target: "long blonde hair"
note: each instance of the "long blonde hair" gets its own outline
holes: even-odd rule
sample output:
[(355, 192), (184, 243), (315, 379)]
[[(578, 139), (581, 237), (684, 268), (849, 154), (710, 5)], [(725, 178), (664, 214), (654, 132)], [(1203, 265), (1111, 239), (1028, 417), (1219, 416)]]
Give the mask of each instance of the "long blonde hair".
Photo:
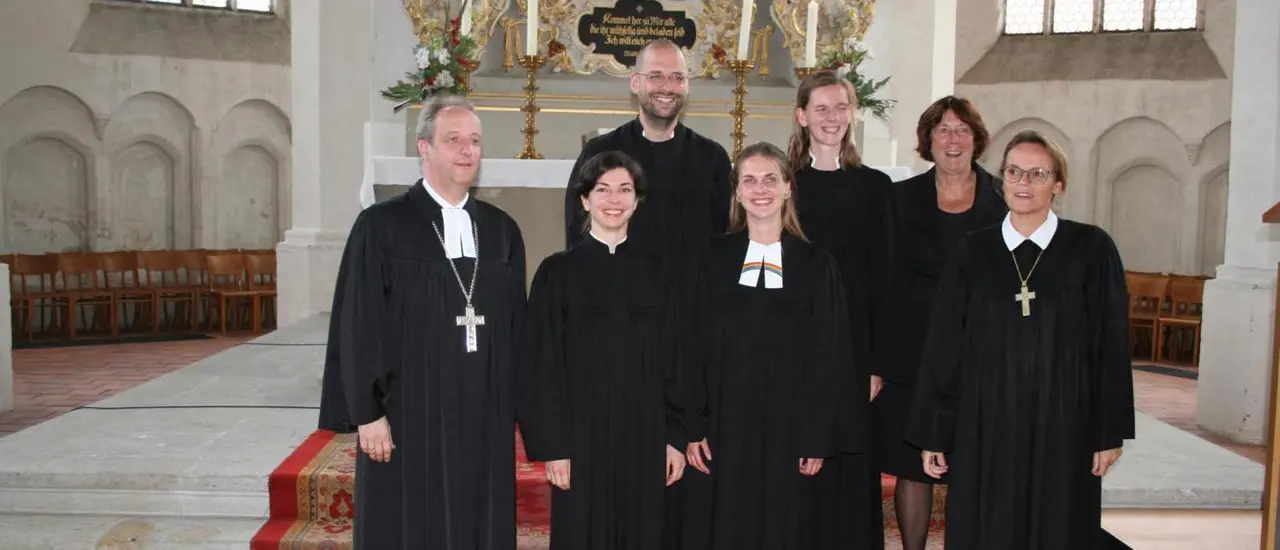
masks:
[[(814, 90), (833, 85), (841, 86), (847, 93), (853, 113), (841, 147), (840, 158), (841, 168), (848, 169), (855, 168), (861, 165), (861, 159), (853, 140), (853, 129), (857, 121), (858, 103), (856, 92), (851, 82), (838, 76), (833, 70), (821, 70), (812, 73), (800, 82), (797, 92), (795, 108), (802, 110), (807, 108)], [(793, 129), (788, 146), (788, 156), (793, 169), (798, 170), (809, 163), (811, 140), (807, 129), (801, 125), (793, 113)]]
[(782, 212), (782, 224), (785, 231), (803, 240), (808, 241), (801, 227), (795, 205), (796, 188), (794, 173), (789, 162), (783, 152), (773, 144), (766, 142), (759, 142), (744, 147), (734, 159), (732, 174), (734, 193), (731, 194), (728, 233), (736, 233), (745, 229), (747, 216), (744, 206), (739, 202), (737, 190), (740, 185), (741, 168), (745, 160), (755, 157), (763, 157), (773, 161), (777, 166), (790, 191), (790, 198), (784, 200)]

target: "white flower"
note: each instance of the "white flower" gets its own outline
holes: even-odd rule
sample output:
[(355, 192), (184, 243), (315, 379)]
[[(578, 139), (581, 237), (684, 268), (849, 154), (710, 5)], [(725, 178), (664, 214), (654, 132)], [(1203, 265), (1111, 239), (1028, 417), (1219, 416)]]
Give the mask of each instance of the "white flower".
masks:
[(852, 52), (860, 45), (856, 37), (851, 36), (846, 38), (843, 44), (843, 50), (846, 52)]
[(446, 72), (437, 73), (434, 84), (437, 88), (445, 88), (452, 87), (455, 83), (454, 79), (451, 73)]
[(853, 69), (852, 65), (845, 64), (837, 67), (837, 75), (841, 78), (846, 78), (847, 76)]
[(420, 45), (419, 45), (414, 48), (414, 57), (419, 70), (425, 70), (429, 68), (431, 64), (431, 58), (428, 50)]
[(443, 65), (447, 65), (450, 61), (451, 57), (449, 51), (443, 48), (435, 50), (434, 55), (437, 62)]

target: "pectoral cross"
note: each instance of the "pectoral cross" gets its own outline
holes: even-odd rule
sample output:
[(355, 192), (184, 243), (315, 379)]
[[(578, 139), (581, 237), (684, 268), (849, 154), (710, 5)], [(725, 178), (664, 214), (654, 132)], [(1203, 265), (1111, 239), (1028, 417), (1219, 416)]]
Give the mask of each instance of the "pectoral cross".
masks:
[(1015, 301), (1021, 302), (1022, 316), (1027, 318), (1030, 314), (1030, 300), (1036, 298), (1036, 293), (1029, 291), (1027, 284), (1023, 284), (1019, 293), (1015, 295)]
[(457, 316), (456, 321), (456, 326), (465, 326), (465, 349), (469, 353), (478, 351), (477, 326), (484, 325), (485, 319), (483, 315), (476, 315), (474, 307), (468, 304), (464, 310), (464, 315)]

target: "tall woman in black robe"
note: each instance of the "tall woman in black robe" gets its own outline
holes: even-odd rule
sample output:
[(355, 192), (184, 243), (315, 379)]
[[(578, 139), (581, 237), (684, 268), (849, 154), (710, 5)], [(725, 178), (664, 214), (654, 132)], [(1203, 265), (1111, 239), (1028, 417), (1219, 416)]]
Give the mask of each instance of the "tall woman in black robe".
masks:
[(849, 362), (845, 300), (836, 265), (829, 253), (805, 241), (793, 207), (794, 180), (783, 153), (771, 144), (761, 143), (744, 148), (734, 163), (735, 191), (730, 213), (730, 234), (715, 239), (699, 268), (688, 337), (691, 351), (684, 375), (690, 398), (688, 462), (683, 547), (704, 550), (799, 550), (816, 548), (815, 479), (826, 459), (836, 454), (834, 402), (839, 394), (840, 369)]
[(882, 549), (883, 545), (880, 474), (874, 466), (868, 438), (870, 419), (870, 347), (875, 330), (869, 293), (872, 270), (885, 242), (877, 229), (892, 181), (885, 173), (863, 165), (851, 137), (851, 126), (858, 110), (856, 93), (850, 82), (831, 71), (816, 71), (802, 81), (797, 91), (796, 120), (788, 151), (789, 161), (796, 169), (796, 206), (799, 218), (811, 243), (830, 252), (835, 259), (847, 299), (852, 363), (840, 366), (842, 378), (841, 410), (846, 416), (841, 422), (839, 455), (825, 462), (819, 477), (825, 496), (818, 512), (830, 515), (825, 525), (837, 529), (821, 539), (820, 548)]
[(676, 355), (673, 296), (659, 275), (660, 260), (627, 242), (628, 223), (646, 188), (639, 164), (621, 152), (608, 151), (586, 160), (575, 188), (589, 217), (589, 236), (566, 251), (549, 256), (541, 264), (532, 283), (517, 391), (518, 419), (529, 460), (544, 462), (552, 490), (551, 547), (556, 550), (658, 550), (663, 530), (663, 489), (683, 475), (686, 436), (681, 424), (683, 412), (675, 393)]
[(888, 197), (882, 233), (888, 244), (884, 258), (874, 263), (882, 267), (872, 292), (877, 312), (872, 385), (883, 387), (872, 404), (876, 455), (880, 471), (896, 477), (895, 510), (905, 550), (925, 550), (933, 505), (933, 483), (945, 483), (946, 477), (936, 480), (924, 474), (919, 459), (919, 449), (904, 442), (904, 427), (921, 362), (921, 353), (938, 278), (955, 244), (965, 233), (998, 223), (1006, 211), (994, 177), (977, 165), (989, 142), (989, 134), (974, 106), (967, 100), (949, 96), (936, 101), (920, 117), (917, 129), (917, 153), (935, 166), (922, 174), (894, 185)]
[(1024, 131), (1012, 140), (1003, 157), (1004, 195), (1011, 212), (1002, 224), (971, 233), (959, 243), (941, 279), (907, 432), (908, 441), (924, 450), (921, 464), (931, 477), (949, 476), (947, 550), (1056, 550), (1104, 548), (1101, 526), (1101, 478), (1120, 457), (1123, 441), (1134, 437), (1133, 384), (1129, 355), (1128, 304), (1123, 265), (1112, 239), (1099, 227), (1056, 218), (1049, 206), (1067, 186), (1067, 164), (1059, 148), (1035, 131)]

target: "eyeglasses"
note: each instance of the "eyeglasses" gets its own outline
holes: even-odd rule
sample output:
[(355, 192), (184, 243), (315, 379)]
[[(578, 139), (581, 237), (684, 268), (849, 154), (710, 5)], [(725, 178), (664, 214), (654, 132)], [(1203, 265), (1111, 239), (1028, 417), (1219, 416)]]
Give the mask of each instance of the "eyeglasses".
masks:
[(686, 79), (686, 75), (682, 73), (673, 73), (667, 74), (656, 72), (643, 73), (639, 74), (650, 84), (657, 85), (666, 82), (675, 85), (682, 85)]
[(940, 125), (933, 129), (932, 134), (936, 137), (943, 139), (954, 136), (959, 139), (965, 139), (973, 137), (972, 129), (966, 125), (953, 127)]
[(1013, 165), (1004, 167), (1003, 172), (1004, 180), (1009, 183), (1019, 183), (1023, 180), (1024, 176), (1034, 185), (1045, 185), (1051, 181), (1054, 171), (1039, 167), (1026, 170)]

